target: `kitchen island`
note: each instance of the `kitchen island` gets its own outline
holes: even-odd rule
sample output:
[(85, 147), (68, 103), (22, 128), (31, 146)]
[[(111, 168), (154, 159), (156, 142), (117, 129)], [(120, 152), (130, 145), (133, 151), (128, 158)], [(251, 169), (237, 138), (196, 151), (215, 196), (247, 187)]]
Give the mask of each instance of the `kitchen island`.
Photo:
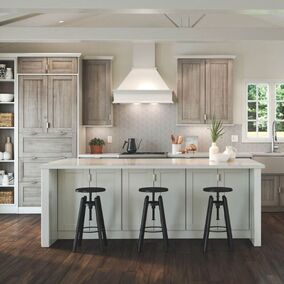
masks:
[[(219, 163), (211, 162), (207, 159), (64, 159), (57, 161), (51, 162), (42, 166), (42, 197), (41, 242), (42, 247), (49, 247), (58, 239), (73, 239), (74, 237), (80, 199), (82, 195), (74, 192), (77, 187), (96, 186), (105, 187), (107, 191), (100, 194), (108, 238), (137, 238), (139, 230), (145, 194), (138, 192), (139, 187), (152, 186), (162, 186), (170, 189), (163, 195), (169, 238), (202, 238), (209, 194), (204, 192), (203, 188), (209, 186), (225, 186), (233, 188), (233, 192), (227, 194), (232, 228), (234, 238), (249, 238), (254, 246), (261, 246), (261, 170), (265, 166), (251, 159), (239, 159), (225, 163)], [(226, 238), (225, 233), (217, 234), (211, 233), (209, 237)], [(146, 234), (145, 238), (162, 237), (156, 234)], [(84, 237), (97, 238), (97, 234), (85, 234)], [(215, 214), (213, 214), (211, 224), (216, 226)], [(223, 214), (221, 214), (219, 225), (224, 223)], [(148, 213), (148, 222), (153, 223)], [(158, 216), (154, 222), (160, 223)], [(86, 225), (88, 221), (88, 215), (86, 215)]]

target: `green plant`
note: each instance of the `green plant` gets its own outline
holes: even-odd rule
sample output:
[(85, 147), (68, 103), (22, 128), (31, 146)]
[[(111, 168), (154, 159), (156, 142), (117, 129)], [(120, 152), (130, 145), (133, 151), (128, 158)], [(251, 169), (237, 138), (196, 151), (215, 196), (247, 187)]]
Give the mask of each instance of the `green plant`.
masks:
[(224, 130), (222, 121), (220, 120), (216, 120), (216, 119), (214, 116), (213, 118), (210, 130), (211, 132), (211, 138), (213, 143), (214, 143), (224, 134)]
[(92, 146), (92, 145), (97, 146), (101, 146), (105, 145), (105, 143), (103, 139), (97, 138), (92, 138), (94, 139), (90, 140), (89, 145)]

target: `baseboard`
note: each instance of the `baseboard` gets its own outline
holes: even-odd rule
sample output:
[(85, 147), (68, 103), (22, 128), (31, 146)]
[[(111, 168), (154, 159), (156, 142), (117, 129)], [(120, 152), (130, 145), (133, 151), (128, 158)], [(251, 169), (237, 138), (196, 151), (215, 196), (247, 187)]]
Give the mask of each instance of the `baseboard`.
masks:
[(18, 213), (21, 214), (41, 214), (41, 207), (19, 207), (18, 209)]

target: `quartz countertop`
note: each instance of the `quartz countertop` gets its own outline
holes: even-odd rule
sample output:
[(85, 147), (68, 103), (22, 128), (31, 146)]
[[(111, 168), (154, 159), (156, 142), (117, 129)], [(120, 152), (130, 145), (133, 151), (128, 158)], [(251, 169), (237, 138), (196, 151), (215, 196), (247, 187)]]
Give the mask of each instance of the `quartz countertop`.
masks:
[(51, 162), (42, 166), (43, 169), (179, 169), (247, 169), (253, 169), (257, 168), (260, 169), (265, 167), (264, 165), (258, 162), (251, 159), (243, 158), (236, 159), (232, 161), (222, 163), (212, 162), (205, 158), (199, 159), (200, 158), (190, 159), (177, 158), (159, 159), (153, 159), (149, 158), (145, 159), (115, 159), (82, 159), (84, 158), (77, 159), (64, 159)]

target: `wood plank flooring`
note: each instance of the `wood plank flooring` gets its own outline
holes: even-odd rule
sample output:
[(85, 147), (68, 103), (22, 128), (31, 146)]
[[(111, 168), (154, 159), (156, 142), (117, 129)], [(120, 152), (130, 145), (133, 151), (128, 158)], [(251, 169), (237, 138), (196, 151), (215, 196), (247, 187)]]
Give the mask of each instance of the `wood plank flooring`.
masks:
[(263, 228), (263, 247), (254, 249), (248, 240), (235, 240), (233, 251), (228, 250), (225, 240), (210, 240), (207, 255), (202, 254), (201, 240), (170, 240), (170, 249), (166, 254), (163, 250), (162, 242), (158, 240), (146, 240), (143, 252), (139, 255), (136, 253), (136, 240), (109, 240), (109, 247), (105, 253), (100, 253), (98, 241), (84, 240), (82, 250), (77, 253), (71, 253), (72, 241), (64, 240), (59, 241), (51, 248), (40, 248), (40, 216), (34, 215), (0, 215), (0, 283), (89, 283), (107, 284), (124, 283), (132, 284), (137, 283), (222, 283), (284, 283), (284, 213), (264, 213), (262, 222)]

